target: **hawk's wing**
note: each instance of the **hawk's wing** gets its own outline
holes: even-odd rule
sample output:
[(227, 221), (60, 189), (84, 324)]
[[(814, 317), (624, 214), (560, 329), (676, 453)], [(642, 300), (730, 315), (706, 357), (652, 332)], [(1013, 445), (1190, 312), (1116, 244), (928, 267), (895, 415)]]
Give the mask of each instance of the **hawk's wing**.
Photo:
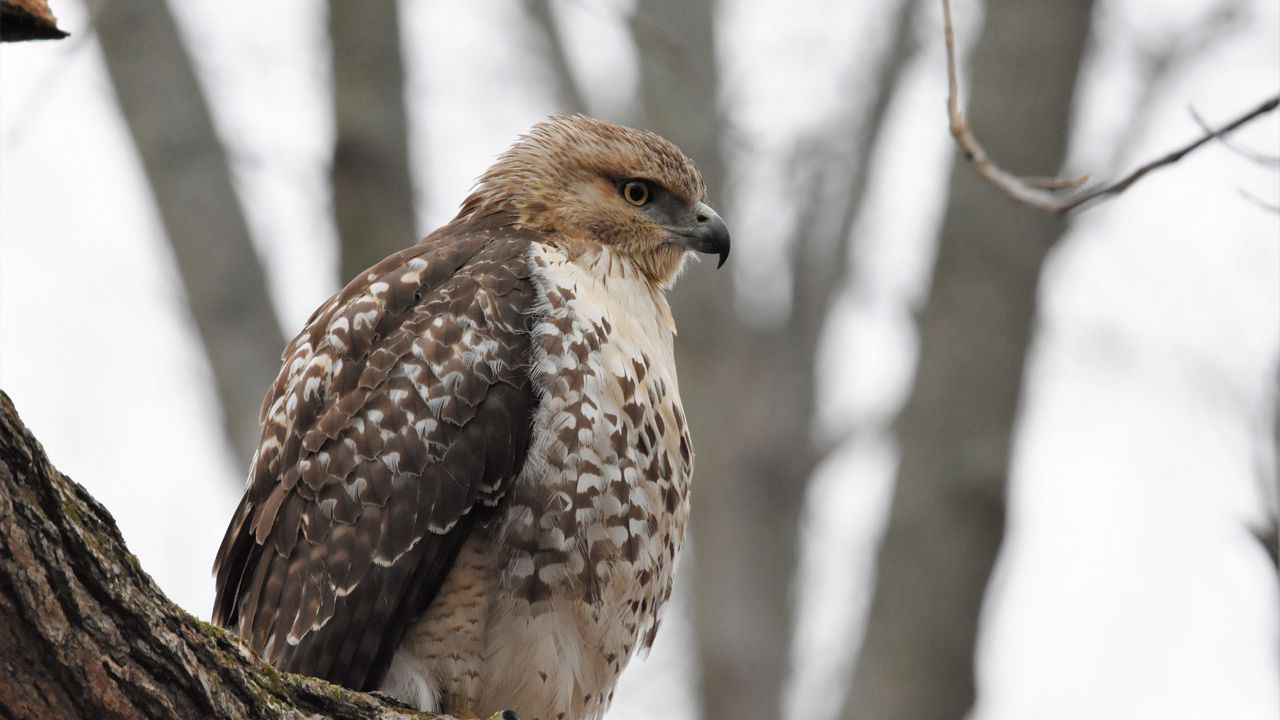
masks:
[(356, 689), (377, 689), (406, 629), (436, 595), (470, 529), (501, 497), (522, 467), (528, 449), (535, 398), (529, 379), (529, 338), (525, 316), (534, 299), (525, 256), (531, 238), (496, 215), (486, 219), (447, 226), (422, 243), (385, 259), (322, 306), (284, 352), (284, 366), (263, 404), (262, 435), (245, 495), (231, 522), (215, 563), (217, 590), (213, 621), (238, 631), (259, 654), (281, 669), (316, 676)]

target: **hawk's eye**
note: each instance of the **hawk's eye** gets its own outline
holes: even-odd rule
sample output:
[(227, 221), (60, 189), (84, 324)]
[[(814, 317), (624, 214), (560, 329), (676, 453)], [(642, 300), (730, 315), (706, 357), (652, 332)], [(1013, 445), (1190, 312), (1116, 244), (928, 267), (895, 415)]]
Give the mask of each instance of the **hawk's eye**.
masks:
[(625, 182), (621, 187), (620, 192), (623, 198), (630, 204), (637, 207), (642, 206), (648, 203), (650, 199), (650, 192), (647, 183), (640, 181), (633, 180)]

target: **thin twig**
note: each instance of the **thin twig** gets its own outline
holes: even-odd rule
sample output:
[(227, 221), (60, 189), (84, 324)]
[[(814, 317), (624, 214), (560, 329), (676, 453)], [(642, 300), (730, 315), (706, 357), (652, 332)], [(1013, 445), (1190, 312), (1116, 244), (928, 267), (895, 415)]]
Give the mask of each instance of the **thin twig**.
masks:
[(1178, 161), (1201, 146), (1216, 138), (1220, 138), (1246, 124), (1257, 117), (1280, 107), (1280, 94), (1267, 100), (1252, 110), (1217, 130), (1211, 130), (1201, 137), (1185, 146), (1141, 166), (1122, 179), (1107, 185), (1087, 190), (1076, 196), (1066, 199), (1056, 212), (1063, 213), (1097, 198), (1121, 193), (1151, 171)]
[(1085, 185), (1088, 181), (1088, 175), (1083, 175), (1073, 178), (1064, 178), (1033, 176), (1025, 176), (1021, 178), (1023, 182), (1033, 187), (1048, 190), (1067, 190), (1079, 188)]
[[(1117, 181), (1084, 187), (1087, 176), (1071, 179), (1025, 178), (1008, 173), (992, 161), (969, 128), (960, 108), (954, 35), (950, 0), (942, 0), (944, 19), (948, 83), (948, 109), (951, 133), (968, 161), (979, 175), (1015, 200), (1052, 214), (1064, 214), (1087, 203), (1122, 193), (1150, 172), (1176, 162), (1211, 140), (1221, 138), (1258, 117), (1280, 106), (1280, 95), (1271, 98), (1217, 130), (1207, 128), (1202, 136), (1188, 144), (1141, 166)], [(1059, 191), (1080, 188), (1077, 192), (1064, 196)]]
[(1187, 23), (1185, 27), (1160, 43), (1140, 41), (1141, 33), (1135, 33), (1136, 56), (1134, 60), (1139, 78), (1136, 85), (1139, 89), (1129, 114), (1110, 150), (1107, 171), (1098, 175), (1108, 177), (1118, 176), (1128, 160), (1126, 153), (1148, 134), (1154, 121), (1160, 114), (1156, 100), (1166, 94), (1173, 81), (1187, 64), (1202, 56), (1247, 21), (1246, 6), (1251, 0), (1220, 0), (1201, 16)]
[(1276, 214), (1280, 214), (1280, 204), (1274, 204), (1256, 196), (1243, 188), (1237, 188), (1238, 193), (1245, 199), (1263, 209)]
[[(1275, 168), (1280, 167), (1280, 156), (1271, 156), (1239, 146), (1218, 135), (1216, 139), (1232, 152), (1253, 163), (1269, 168)], [(1194, 108), (1189, 108), (1189, 113), (1198, 126), (1207, 133), (1212, 133), (1211, 129)]]

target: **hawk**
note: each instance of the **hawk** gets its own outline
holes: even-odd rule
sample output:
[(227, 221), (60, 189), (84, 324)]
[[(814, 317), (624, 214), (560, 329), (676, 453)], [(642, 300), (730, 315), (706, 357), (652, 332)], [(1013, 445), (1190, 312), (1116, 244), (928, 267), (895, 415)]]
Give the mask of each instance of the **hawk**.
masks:
[(262, 434), (244, 493), (217, 556), (214, 622), (239, 633), (258, 654), (282, 670), (316, 676), (358, 690), (379, 690), (421, 709), (471, 717), (512, 709), (528, 720), (601, 718), (628, 658), (653, 642), (685, 533), (693, 453), (678, 390), (673, 354), (674, 321), (664, 295), (692, 252), (729, 255), (728, 227), (707, 204), (702, 176), (683, 152), (657, 135), (582, 116), (555, 116), (535, 126), (485, 171), (455, 218), (422, 241), (379, 262), (323, 304), (283, 352), (283, 367), (262, 404)]

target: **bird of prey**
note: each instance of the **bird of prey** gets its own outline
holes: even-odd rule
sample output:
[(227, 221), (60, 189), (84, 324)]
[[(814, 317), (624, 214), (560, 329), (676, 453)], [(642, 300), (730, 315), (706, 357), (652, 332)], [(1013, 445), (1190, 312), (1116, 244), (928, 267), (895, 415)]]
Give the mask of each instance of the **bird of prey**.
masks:
[(704, 182), (690, 159), (658, 135), (582, 116), (555, 116), (531, 128), (483, 174), (453, 221), (361, 274), (319, 308), (283, 352), (283, 367), (262, 403), (261, 437), (245, 490), (217, 556), (214, 622), (238, 633), (262, 657), (282, 670), (324, 678), (353, 689), (383, 692), (424, 710), (478, 718), (509, 708), (526, 720), (600, 719), (629, 657), (652, 642), (668, 597), (687, 522), (693, 455), (673, 358), (674, 321), (664, 294), (693, 252), (717, 254), (722, 265), (731, 248), (726, 224), (707, 204)]

